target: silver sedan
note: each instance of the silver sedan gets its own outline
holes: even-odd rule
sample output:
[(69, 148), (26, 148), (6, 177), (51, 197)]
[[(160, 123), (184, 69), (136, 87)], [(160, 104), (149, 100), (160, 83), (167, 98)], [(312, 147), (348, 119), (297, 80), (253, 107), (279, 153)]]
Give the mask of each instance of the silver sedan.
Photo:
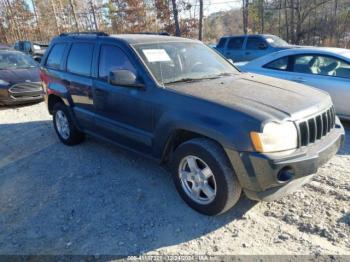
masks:
[(350, 120), (350, 50), (337, 48), (311, 48), (301, 48), (285, 50), (267, 55), (247, 63), (235, 63), (242, 71), (255, 73), (302, 83), (328, 92), (331, 96), (337, 113), (340, 118)]

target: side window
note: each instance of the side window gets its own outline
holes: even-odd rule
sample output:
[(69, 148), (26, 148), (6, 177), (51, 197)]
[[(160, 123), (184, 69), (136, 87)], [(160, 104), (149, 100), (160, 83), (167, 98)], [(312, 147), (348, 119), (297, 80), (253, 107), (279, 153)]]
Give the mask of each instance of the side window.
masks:
[(331, 76), (341, 77), (346, 78), (350, 78), (350, 64), (346, 62), (335, 57), (325, 56), (318, 56), (318, 71), (320, 75)]
[(31, 50), (31, 42), (27, 41), (25, 41), (23, 45), (23, 50), (26, 52), (30, 52)]
[(57, 44), (53, 46), (50, 52), (46, 62), (46, 66), (53, 68), (59, 69), (62, 61), (64, 52), (66, 45), (67, 44)]
[(91, 73), (91, 68), (93, 53), (94, 45), (89, 43), (74, 43), (72, 46), (67, 59), (67, 71), (78, 74), (83, 75), (89, 76)]
[(225, 44), (226, 44), (227, 38), (221, 38), (219, 41), (218, 45), (217, 43), (217, 48), (224, 48)]
[(242, 49), (242, 48), (244, 41), (245, 38), (243, 37), (233, 37), (232, 39), (231, 37), (228, 43), (228, 47), (226, 48), (230, 49), (239, 50), (237, 49)]
[(267, 46), (266, 41), (260, 37), (256, 37), (252, 36), (254, 37), (248, 37), (246, 48), (246, 49), (253, 50), (259, 50), (264, 48), (261, 48)]
[(282, 57), (267, 64), (262, 67), (276, 70), (287, 70), (288, 66), (288, 57)]
[[(294, 56), (294, 60), (293, 71), (298, 73), (313, 74), (312, 68), (315, 64), (318, 58), (312, 55), (296, 55), (298, 56)], [(315, 73), (316, 75), (316, 72)]]
[(302, 73), (319, 75), (328, 76), (333, 76), (337, 77), (350, 78), (350, 64), (347, 63), (337, 58), (329, 56), (317, 55), (300, 55), (294, 57), (294, 62), (293, 71), (295, 72)]
[(112, 70), (123, 69), (129, 70), (133, 72), (134, 73), (136, 73), (136, 70), (134, 66), (133, 66), (128, 58), (122, 50), (118, 47), (110, 45), (102, 45), (100, 52), (99, 65), (99, 78), (106, 79), (107, 79), (109, 74)]

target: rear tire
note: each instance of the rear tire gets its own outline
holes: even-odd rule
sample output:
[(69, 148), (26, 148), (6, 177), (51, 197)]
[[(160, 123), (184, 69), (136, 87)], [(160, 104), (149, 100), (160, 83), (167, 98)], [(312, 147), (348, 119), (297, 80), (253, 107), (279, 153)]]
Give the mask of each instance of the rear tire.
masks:
[(72, 120), (72, 117), (70, 112), (68, 108), (63, 104), (59, 102), (54, 105), (53, 110), (53, 122), (55, 130), (61, 142), (66, 145), (71, 146), (79, 144), (84, 141), (85, 135), (85, 134), (79, 131)]
[(242, 189), (237, 179), (234, 171), (225, 152), (219, 144), (212, 140), (204, 138), (195, 138), (182, 144), (175, 150), (171, 165), (174, 183), (178, 192), (185, 202), (194, 209), (199, 212), (206, 215), (217, 215), (225, 212), (234, 206), (238, 201), (240, 197)]

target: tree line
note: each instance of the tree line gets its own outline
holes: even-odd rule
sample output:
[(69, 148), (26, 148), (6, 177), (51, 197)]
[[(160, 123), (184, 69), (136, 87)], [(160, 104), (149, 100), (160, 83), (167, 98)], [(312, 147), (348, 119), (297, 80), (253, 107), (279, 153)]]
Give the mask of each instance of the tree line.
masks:
[(268, 33), (277, 35), (294, 44), (349, 47), (350, 37), (350, 0), (228, 0), (227, 4), (239, 4), (240, 8), (233, 9), (229, 11), (213, 13), (204, 17), (204, 12), (209, 12), (211, 7), (217, 3), (201, 0), (0, 0), (0, 43), (11, 44), (18, 40), (25, 40), (48, 41), (54, 36), (64, 32), (93, 31), (103, 31), (111, 34), (145, 32), (166, 32), (173, 35), (199, 39), (209, 43), (215, 43), (222, 35), (229, 34), (256, 33)]

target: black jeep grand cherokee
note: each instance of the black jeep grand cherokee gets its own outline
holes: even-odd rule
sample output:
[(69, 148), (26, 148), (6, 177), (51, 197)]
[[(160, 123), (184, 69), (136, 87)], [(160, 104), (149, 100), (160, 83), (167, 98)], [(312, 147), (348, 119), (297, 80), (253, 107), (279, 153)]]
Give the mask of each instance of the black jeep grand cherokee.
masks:
[(222, 57), (200, 42), (176, 37), (144, 35), (107, 35), (103, 33), (87, 34), (63, 34), (53, 40), (41, 63), (41, 76), (47, 95), (48, 110), (53, 116), (53, 123), (59, 138), (64, 144), (73, 145), (82, 142), (85, 134), (97, 136), (155, 159), (161, 163), (170, 162), (176, 188), (183, 199), (197, 211), (210, 215), (225, 212), (237, 202), (243, 189), (248, 197), (257, 200), (273, 200), (299, 187), (304, 183), (327, 161), (337, 152), (344, 139), (344, 129), (336, 116), (329, 94), (298, 84), (261, 76), (241, 73)]

